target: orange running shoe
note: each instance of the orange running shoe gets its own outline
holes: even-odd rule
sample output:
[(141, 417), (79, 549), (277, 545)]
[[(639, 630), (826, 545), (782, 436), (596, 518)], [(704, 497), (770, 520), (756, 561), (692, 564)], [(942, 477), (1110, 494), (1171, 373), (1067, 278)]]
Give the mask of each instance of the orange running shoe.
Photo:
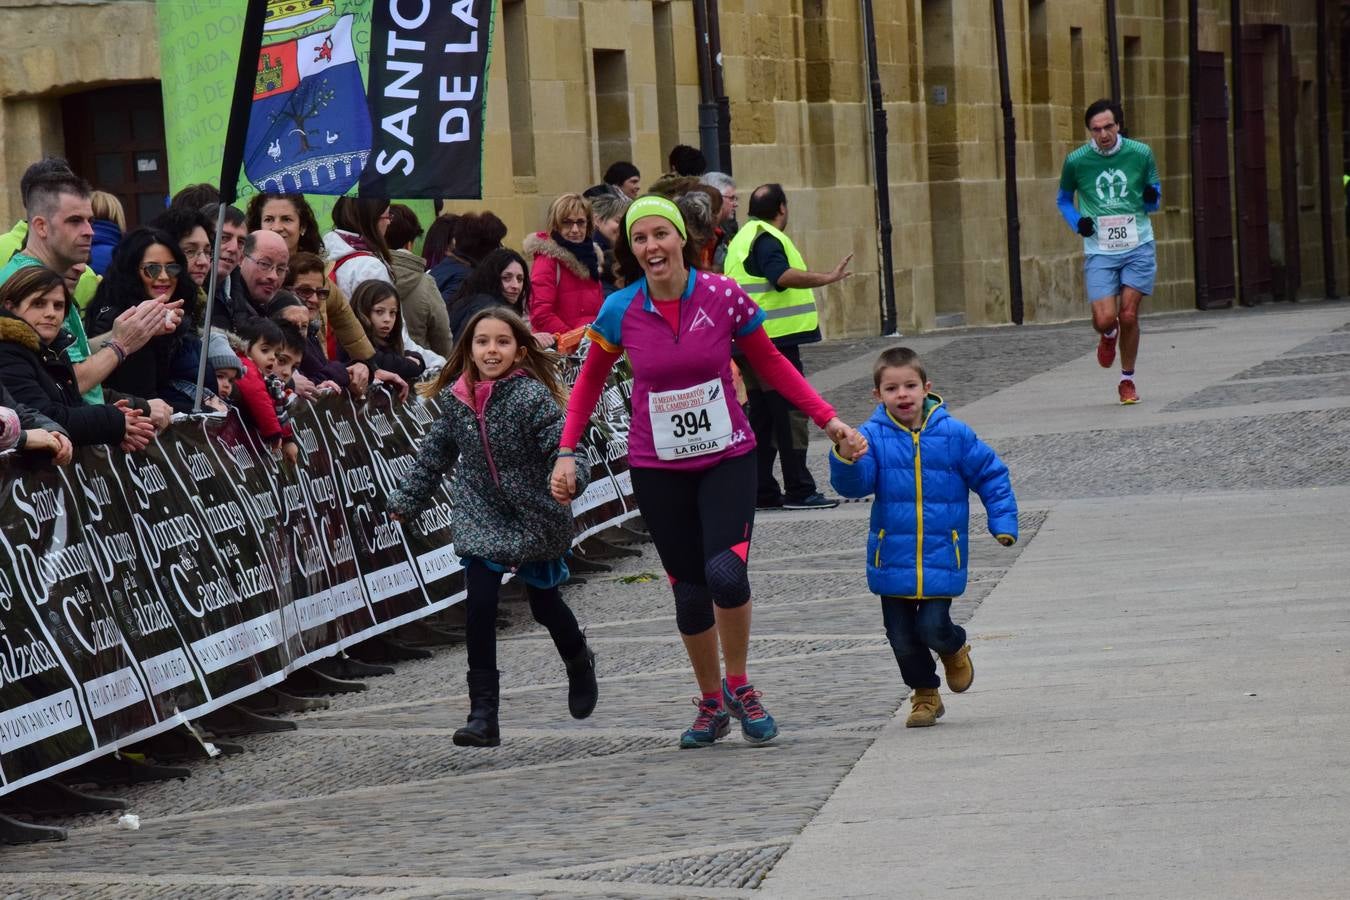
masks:
[(1139, 397), (1133, 381), (1126, 379), (1119, 382), (1118, 391), (1121, 405), (1130, 405), (1139, 402)]
[(1105, 368), (1109, 368), (1113, 365), (1116, 355), (1116, 346), (1118, 336), (1109, 338), (1103, 334), (1100, 338), (1097, 350), (1097, 359), (1101, 367)]

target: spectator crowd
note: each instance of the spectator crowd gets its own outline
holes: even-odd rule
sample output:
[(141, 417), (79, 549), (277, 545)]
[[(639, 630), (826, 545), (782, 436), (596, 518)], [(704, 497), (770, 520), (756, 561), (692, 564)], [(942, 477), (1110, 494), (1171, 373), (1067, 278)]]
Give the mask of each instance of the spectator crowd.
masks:
[[(358, 399), (378, 383), (401, 396), (445, 366), (465, 325), (481, 310), (506, 306), (526, 321), (539, 347), (574, 353), (607, 296), (642, 276), (623, 235), (623, 219), (633, 200), (645, 192), (674, 200), (684, 218), (698, 269), (722, 273), (738, 229), (736, 183), (724, 173), (710, 172), (700, 150), (682, 145), (671, 150), (668, 171), (647, 185), (632, 162), (614, 162), (598, 185), (556, 197), (540, 230), (514, 238), (492, 210), (441, 214), (425, 225), (410, 207), (382, 199), (339, 197), (325, 228), (303, 194), (254, 193), (244, 209), (221, 204), (219, 191), (210, 184), (192, 184), (169, 198), (162, 214), (132, 230), (117, 196), (95, 189), (60, 158), (48, 157), (30, 165), (18, 185), (25, 217), (0, 239), (0, 449), (49, 454), (59, 464), (69, 460), (73, 446), (110, 443), (137, 452), (177, 414), (196, 409), (198, 373), (205, 359), (204, 409), (235, 410), (260, 442), (293, 461), (301, 451), (286, 422), (292, 400), (343, 391)], [(769, 198), (750, 214), (771, 223), (786, 201), (778, 185), (765, 185), (755, 193)], [(759, 253), (749, 258), (771, 260), (766, 274), (775, 287), (789, 259), (783, 251)], [(790, 434), (765, 412), (764, 434), (770, 450)], [(209, 298), (212, 258), (218, 258), (214, 296)], [(813, 320), (803, 339), (820, 339)], [(793, 472), (800, 499), (810, 494)]]

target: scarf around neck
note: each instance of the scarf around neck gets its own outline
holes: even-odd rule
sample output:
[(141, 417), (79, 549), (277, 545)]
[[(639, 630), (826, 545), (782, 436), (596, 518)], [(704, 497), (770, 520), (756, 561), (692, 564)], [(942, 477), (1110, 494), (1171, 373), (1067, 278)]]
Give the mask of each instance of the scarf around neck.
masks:
[(586, 267), (592, 279), (596, 281), (600, 280), (600, 262), (597, 256), (595, 246), (589, 235), (583, 242), (573, 242), (563, 238), (557, 230), (551, 232), (551, 238), (560, 247), (572, 254), (578, 261)]

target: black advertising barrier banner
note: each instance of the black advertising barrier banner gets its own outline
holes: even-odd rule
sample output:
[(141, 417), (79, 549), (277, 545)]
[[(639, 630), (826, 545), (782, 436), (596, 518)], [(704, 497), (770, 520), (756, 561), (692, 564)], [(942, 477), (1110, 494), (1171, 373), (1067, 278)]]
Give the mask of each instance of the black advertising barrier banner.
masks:
[[(329, 447), (327, 417), (347, 403), (340, 398), (327, 396), (312, 403), (299, 404), (290, 424), (301, 449), (299, 466), (282, 468), (282, 479), (294, 479), (314, 527), (312, 538), (316, 543), (303, 549), (307, 569), (322, 560), (330, 587), (326, 599), (320, 594), (310, 594), (297, 609), (304, 641), (312, 648), (348, 646), (355, 636), (364, 634), (377, 622), (365, 593), (343, 502), (343, 476)], [(286, 505), (291, 505), (297, 500), (293, 491)]]
[[(464, 588), (462, 565), (453, 545), (452, 510), (448, 481), (444, 480), (436, 489), (429, 506), (413, 519), (400, 523), (404, 540), (413, 558), (416, 570), (429, 595), (453, 602), (462, 599)], [(393, 407), (390, 420), (397, 432), (395, 445), (409, 448), (399, 455), (383, 449), (374, 453), (381, 483), (387, 489), (401, 480), (414, 456), (411, 448), (418, 445), (433, 421), (440, 415), (439, 405), (432, 399), (412, 395), (408, 401)]]
[(407, 4), (376, 2), (371, 20), (367, 96), (370, 122), (375, 125), (370, 155), (360, 179), (360, 195), (378, 197), (479, 199), (480, 195), (483, 130), (494, 0), (443, 0), (437, 3)]
[(93, 571), (100, 581), (124, 632), (133, 645), (157, 714), (161, 721), (179, 716), (182, 711), (199, 707), (211, 699), (202, 671), (193, 658), (178, 622), (183, 609), (176, 598), (168, 572), (149, 566), (150, 553), (141, 551), (140, 541), (145, 539), (132, 517), (127, 492), (123, 489), (121, 477), (105, 446), (80, 447), (68, 472), (79, 507)]
[[(590, 482), (585, 492), (572, 505), (578, 541), (638, 514), (632, 501), (631, 479), (627, 464), (629, 416), (632, 377), (626, 357), (614, 367), (578, 450), (579, 457), (590, 463)], [(565, 382), (571, 387), (579, 374), (582, 357), (565, 359), (562, 370)]]
[[(0, 453), (0, 795), (214, 710), (284, 678), (290, 671), (463, 598), (463, 574), (453, 546), (449, 484), (440, 485), (429, 509), (413, 521), (395, 524), (385, 514), (388, 496), (405, 475), (426, 430), (441, 412), (435, 399), (415, 397), (399, 405), (379, 391), (358, 407), (335, 395), (295, 405), (292, 427), (303, 449), (300, 465), (279, 464), (243, 430), (236, 414), (183, 418), (136, 455), (105, 447), (80, 448), (72, 465), (58, 470), (40, 456)], [(592, 468), (592, 486), (575, 503), (578, 539), (635, 515), (625, 463), (630, 375), (617, 371), (592, 422), (584, 452)], [(565, 378), (575, 379), (576, 362), (566, 361)]]
[[(49, 467), (27, 469), (25, 461), (11, 455), (0, 461), (4, 490), (0, 500), (0, 792), (26, 773), (94, 752), (100, 745), (85, 693), (85, 680), (93, 676), (98, 645), (121, 644), (103, 637), (96, 646), (84, 629), (89, 605), (64, 593), (69, 580), (59, 570), (82, 567), (70, 547), (78, 547), (78, 526), (59, 472)], [(66, 657), (78, 640), (92, 644), (89, 650)], [(76, 637), (67, 618), (71, 613), (83, 631)]]

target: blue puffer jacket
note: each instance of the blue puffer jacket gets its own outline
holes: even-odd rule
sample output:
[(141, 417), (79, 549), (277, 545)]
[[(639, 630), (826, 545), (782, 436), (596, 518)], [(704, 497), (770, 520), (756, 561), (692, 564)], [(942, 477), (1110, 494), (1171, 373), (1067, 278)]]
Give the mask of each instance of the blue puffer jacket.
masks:
[(869, 452), (851, 464), (830, 452), (831, 484), (840, 495), (856, 499), (875, 493), (867, 545), (867, 571), (869, 588), (878, 595), (908, 598), (946, 598), (961, 595), (967, 585), (968, 565), (969, 491), (976, 491), (987, 510), (991, 534), (1018, 537), (1017, 508), (1006, 464), (967, 425), (950, 416), (937, 395), (929, 394), (920, 428), (914, 432), (897, 422), (881, 404), (861, 430), (869, 442)]
[(96, 219), (93, 223), (94, 232), (90, 252), (89, 267), (99, 275), (104, 275), (109, 267), (111, 258), (122, 238), (122, 232), (116, 223), (109, 220)]

